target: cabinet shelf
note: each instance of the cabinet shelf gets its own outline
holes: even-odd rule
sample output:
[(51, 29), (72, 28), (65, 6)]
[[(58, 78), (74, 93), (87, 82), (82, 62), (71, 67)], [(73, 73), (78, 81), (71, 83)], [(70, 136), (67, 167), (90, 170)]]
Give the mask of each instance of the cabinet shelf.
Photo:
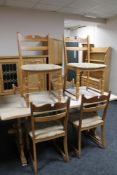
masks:
[[(91, 62), (94, 63), (98, 63), (105, 64), (105, 61), (104, 60), (92, 59), (91, 58)], [(85, 61), (88, 62), (87, 58)]]
[[(90, 62), (92, 63), (105, 64), (108, 69), (105, 69), (104, 82), (105, 82), (104, 85), (104, 90), (107, 91), (108, 91), (109, 87), (109, 75), (111, 56), (111, 48), (109, 47), (91, 47), (90, 54)], [(97, 73), (91, 73), (90, 78), (89, 76), (89, 80), (90, 86), (97, 89), (98, 86), (100, 81), (100, 72), (95, 72)], [(86, 79), (87, 79), (85, 75), (83, 75), (81, 80), (82, 85), (86, 85)], [(84, 54), (83, 57), (84, 55), (83, 60), (84, 62), (88, 62), (88, 60), (85, 56)]]
[(90, 52), (91, 54), (94, 53), (102, 54), (106, 54), (110, 48), (111, 47), (92, 47)]

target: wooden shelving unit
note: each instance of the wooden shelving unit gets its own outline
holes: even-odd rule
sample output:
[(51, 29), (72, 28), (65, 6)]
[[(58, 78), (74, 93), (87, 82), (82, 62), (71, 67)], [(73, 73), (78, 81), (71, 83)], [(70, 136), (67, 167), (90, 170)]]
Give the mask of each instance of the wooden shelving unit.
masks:
[[(110, 69), (111, 53), (111, 48), (109, 47), (91, 47), (90, 56), (90, 62), (93, 63), (104, 64), (106, 65), (104, 79), (104, 90), (107, 91), (109, 90), (109, 77)], [(99, 90), (100, 89), (101, 77), (101, 72), (91, 72), (89, 78), (89, 83), (90, 87), (94, 88)], [(86, 85), (87, 79), (87, 75), (85, 74), (83, 74), (81, 79), (81, 83), (82, 85)], [(87, 62), (87, 58), (85, 56), (83, 62)]]

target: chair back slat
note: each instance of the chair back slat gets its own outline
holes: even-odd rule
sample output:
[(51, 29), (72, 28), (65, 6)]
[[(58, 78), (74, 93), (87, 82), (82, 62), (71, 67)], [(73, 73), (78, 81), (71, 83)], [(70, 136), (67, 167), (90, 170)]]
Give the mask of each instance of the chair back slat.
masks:
[(102, 95), (89, 98), (87, 98), (83, 95), (82, 94), (81, 104), (80, 113), (79, 124), (81, 128), (82, 126), (82, 121), (85, 115), (83, 114), (86, 113), (95, 113), (97, 116), (97, 113), (100, 109), (102, 112), (102, 119), (105, 123), (106, 114), (108, 105), (111, 92), (109, 92), (108, 95)]
[(67, 118), (68, 117), (68, 113), (70, 100), (69, 97), (66, 102), (62, 103), (64, 102), (58, 102), (53, 105), (49, 104), (47, 104), (40, 106), (35, 106), (32, 102), (31, 105), (31, 116), (34, 122), (48, 122), (64, 118)]
[(47, 42), (48, 40), (48, 36), (43, 37), (38, 35), (27, 35), (25, 36), (21, 35), (18, 31), (18, 37), (20, 41), (25, 42), (42, 42), (40, 41)]
[(40, 112), (46, 113), (50, 111), (50, 112), (53, 111), (53, 112), (58, 110), (62, 110), (62, 109), (66, 108), (67, 103), (65, 102), (66, 103), (60, 102), (58, 102), (52, 105), (53, 104), (45, 104), (41, 106), (36, 106), (33, 104), (31, 104), (31, 109), (32, 107), (33, 112), (39, 112), (42, 113)]
[(84, 107), (83, 110), (85, 112), (93, 112), (98, 110), (102, 110), (106, 107), (106, 103), (105, 105), (101, 105), (97, 104), (99, 105), (93, 105), (89, 107), (89, 106)]
[(57, 114), (53, 114), (48, 116), (40, 117), (34, 117), (34, 121), (37, 122), (48, 122), (58, 120), (64, 118), (65, 118), (66, 114), (67, 111), (65, 111)]
[(83, 98), (83, 108), (84, 112), (88, 112), (93, 111), (102, 110), (106, 107), (107, 103), (107, 96), (106, 96), (102, 95), (104, 96), (99, 96), (93, 97), (89, 99), (88, 99), (84, 97)]
[[(18, 32), (17, 31), (17, 35), (18, 49), (20, 61), (20, 65), (23, 65), (24, 63), (23, 59), (25, 58), (26, 60), (26, 56), (33, 56), (33, 57), (38, 55), (39, 59), (40, 58), (43, 56), (44, 56), (48, 59), (49, 59), (49, 44), (50, 38), (49, 40), (49, 35), (45, 36), (33, 35), (24, 35), (24, 36)], [(49, 61), (47, 60), (46, 60), (47, 63)], [(29, 63), (30, 65), (30, 62)]]
[(86, 51), (87, 49), (87, 47), (66, 47), (66, 50), (69, 51)]
[(23, 46), (21, 47), (22, 51), (48, 51), (48, 46), (35, 46), (31, 47), (25, 46)]
[(88, 42), (88, 37), (84, 38), (78, 37), (65, 37), (64, 39), (66, 43), (69, 42), (79, 42), (77, 43), (87, 44)]

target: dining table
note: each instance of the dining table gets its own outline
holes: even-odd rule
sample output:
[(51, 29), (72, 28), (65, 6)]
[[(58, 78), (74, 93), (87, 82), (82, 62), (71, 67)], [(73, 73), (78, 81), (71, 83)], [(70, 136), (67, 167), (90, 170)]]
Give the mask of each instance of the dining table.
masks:
[[(19, 94), (12, 94), (14, 95), (10, 95), (0, 96), (0, 122), (9, 121), (14, 121), (15, 123), (15, 128), (17, 132), (15, 133), (16, 135), (16, 139), (19, 152), (19, 155), (22, 166), (28, 165), (27, 164), (27, 160), (25, 152), (25, 148), (24, 137), (25, 139), (24, 133), (24, 129), (22, 124), (23, 122), (27, 122), (27, 120), (31, 115), (30, 105), (29, 108), (26, 104), (26, 102), (23, 97)], [(51, 94), (50, 95), (48, 91), (40, 91), (42, 92), (37, 92), (31, 93), (30, 97), (30, 101), (34, 103), (33, 104), (37, 105), (37, 106), (46, 104), (48, 103), (53, 105), (54, 103), (58, 101), (58, 99), (55, 95)], [(75, 108), (76, 109), (80, 109), (81, 103), (81, 97), (83, 93), (87, 98), (99, 95), (99, 93), (92, 90), (89, 90), (87, 91), (86, 87), (80, 87), (79, 90), (80, 96), (78, 100), (74, 100), (74, 98), (72, 98), (72, 95), (67, 93), (61, 98), (61, 102), (64, 102), (69, 95), (70, 99), (70, 108), (71, 110)], [(117, 100), (117, 96), (112, 94), (111, 93), (110, 100)], [(105, 91), (104, 94), (107, 94)]]

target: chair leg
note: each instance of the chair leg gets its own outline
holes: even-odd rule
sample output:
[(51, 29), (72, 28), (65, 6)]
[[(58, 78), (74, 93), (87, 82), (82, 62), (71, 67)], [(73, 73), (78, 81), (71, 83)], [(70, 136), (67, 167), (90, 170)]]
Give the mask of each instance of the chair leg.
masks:
[(101, 127), (101, 143), (103, 148), (107, 148), (106, 147), (104, 139), (104, 128), (105, 128), (103, 124)]
[(75, 149), (76, 155), (77, 153), (78, 158), (80, 158), (81, 154), (81, 133), (82, 132), (78, 131), (78, 142), (77, 149)]
[(37, 163), (36, 150), (36, 145), (37, 144), (33, 143), (33, 160), (34, 158), (33, 162), (34, 170), (35, 175), (37, 175), (37, 170), (38, 168)]
[(91, 73), (87, 72), (87, 79), (86, 86), (86, 90), (88, 90), (89, 84), (89, 74)]
[(79, 130), (78, 135), (78, 152), (79, 152), (78, 156), (80, 159), (81, 153), (81, 132)]
[(69, 160), (68, 151), (67, 138), (67, 136), (65, 136), (63, 140), (64, 144), (64, 148), (65, 156), (64, 157), (65, 161), (68, 161)]

